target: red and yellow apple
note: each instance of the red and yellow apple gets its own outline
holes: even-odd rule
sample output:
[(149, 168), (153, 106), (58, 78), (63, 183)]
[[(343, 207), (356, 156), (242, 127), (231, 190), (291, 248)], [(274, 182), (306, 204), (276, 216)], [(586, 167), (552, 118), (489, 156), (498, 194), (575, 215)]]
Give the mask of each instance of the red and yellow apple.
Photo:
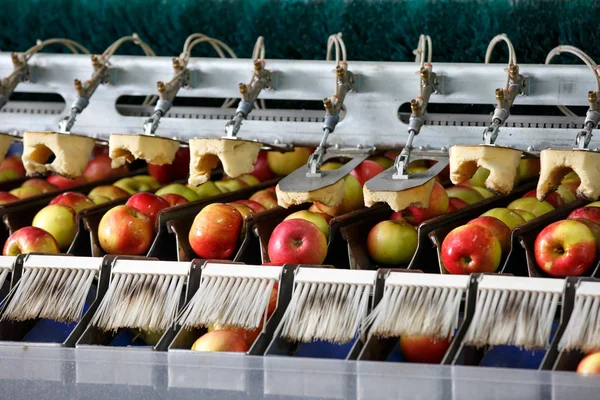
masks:
[(471, 178), (458, 184), (458, 185), (462, 186), (471, 187), (476, 186), (481, 187), (485, 187), (485, 182), (491, 172), (485, 168), (479, 167)]
[(500, 243), (503, 254), (507, 254), (510, 250), (511, 246), (511, 231), (509, 227), (503, 222), (495, 217), (485, 216), (481, 216), (474, 219), (467, 223), (467, 225), (478, 225), (488, 229), (496, 236)]
[(16, 196), (8, 192), (0, 191), (0, 204), (10, 203), (11, 202), (19, 200), (20, 199)]
[(583, 374), (600, 374), (600, 352), (595, 352), (590, 354), (589, 354), (580, 361), (577, 367), (577, 372)]
[(528, 211), (537, 217), (538, 217), (549, 212), (554, 211), (554, 207), (545, 201), (540, 201), (533, 197), (525, 197), (523, 198), (517, 199), (510, 203), (506, 208), (513, 210), (521, 210)]
[(470, 204), (463, 200), (458, 198), (450, 197), (449, 200), (449, 209), (451, 205), (455, 209), (460, 209), (469, 206)]
[(550, 275), (556, 277), (579, 276), (587, 272), (595, 262), (597, 251), (597, 242), (591, 230), (584, 224), (575, 220), (569, 219), (555, 222), (547, 226), (538, 234), (534, 246), (534, 252), (537, 265), (544, 271)]
[(327, 214), (320, 213), (316, 213), (306, 210), (302, 210), (291, 214), (287, 216), (284, 220), (299, 219), (303, 219), (311, 222), (316, 225), (319, 229), (325, 236), (327, 239), (329, 236), (329, 225), (328, 220), (323, 216)]
[(173, 162), (170, 164), (156, 165), (148, 163), (148, 173), (160, 183), (165, 184), (174, 180), (183, 179), (187, 177), (189, 173), (190, 155), (189, 148), (180, 148), (176, 153)]
[(34, 187), (40, 189), (42, 193), (46, 193), (54, 191), (56, 191), (58, 188), (50, 183), (43, 179), (37, 178), (33, 178), (25, 181), (21, 186), (24, 187)]
[(373, 161), (374, 161), (381, 165), (384, 169), (384, 170), (389, 168), (393, 166), (394, 164), (394, 160), (384, 156), (380, 155), (376, 156), (372, 156), (367, 159)]
[(112, 185), (101, 185), (103, 186), (98, 186), (94, 188), (88, 193), (88, 197), (96, 203), (95, 198), (99, 197), (103, 197), (109, 199), (110, 201), (115, 200), (121, 198), (128, 197), (130, 194), (126, 191), (116, 186)]
[(266, 189), (265, 190), (261, 190), (254, 193), (248, 200), (254, 201), (260, 204), (267, 209), (271, 209), (278, 206), (276, 193), (270, 190)]
[(21, 156), (16, 154), (6, 157), (0, 164), (0, 172), (11, 172), (9, 179), (14, 179), (24, 177), (26, 176), (26, 171), (22, 162)]
[[(556, 209), (566, 205), (566, 201), (562, 198), (560, 194), (556, 192), (552, 192), (545, 198), (544, 202), (545, 201), (551, 205)], [(534, 189), (525, 194), (523, 197), (526, 198), (533, 197), (531, 198), (536, 198), (536, 190)]]
[(405, 360), (409, 362), (431, 364), (437, 364), (441, 363), (451, 344), (451, 339), (435, 339), (423, 336), (406, 336), (400, 338), (400, 351)]
[(315, 203), (321, 212), (325, 213), (331, 216), (335, 216), (342, 215), (361, 208), (364, 207), (363, 191), (362, 186), (354, 176), (347, 175), (343, 178), (344, 182), (344, 196), (342, 202), (338, 205), (334, 207), (330, 207), (324, 204), (317, 202)]
[(501, 243), (490, 229), (474, 224), (468, 224), (454, 229), (446, 236), (442, 244), (441, 252), (443, 265), (448, 272), (452, 274), (467, 274), (479, 272), (496, 272), (500, 264), (502, 253)]
[(396, 220), (387, 220), (380, 222), (373, 227), (369, 233), (367, 239), (367, 251), (371, 258), (378, 264), (391, 265), (408, 265), (412, 259), (417, 248), (418, 240), (417, 230), (409, 223)]
[(248, 352), (249, 347), (244, 337), (236, 332), (229, 330), (215, 330), (205, 334), (195, 341), (190, 350), (196, 351), (209, 352)]
[(164, 199), (169, 205), (170, 206), (175, 206), (188, 203), (189, 201), (184, 197), (180, 195), (172, 193), (168, 193), (166, 194), (160, 195), (160, 198)]
[(65, 189), (80, 185), (84, 184), (88, 181), (82, 176), (78, 177), (74, 179), (70, 179), (56, 174), (52, 174), (45, 179), (51, 184), (60, 189)]
[(20, 229), (11, 234), (4, 245), (2, 254), (6, 256), (15, 256), (19, 254), (23, 254), (35, 252), (44, 253), (60, 253), (60, 249), (58, 244), (52, 235), (43, 229), (31, 226), (28, 226)]
[(55, 239), (60, 249), (65, 250), (69, 248), (77, 232), (76, 212), (70, 207), (63, 205), (53, 204), (42, 208), (35, 216), (32, 223), (32, 226), (42, 229), (51, 234)]
[(447, 213), (449, 205), (449, 198), (443, 186), (439, 182), (434, 182), (433, 190), (432, 191), (429, 206), (425, 208), (418, 207), (413, 205), (408, 207), (401, 212), (406, 221), (414, 225), (418, 225), (427, 220)]
[(575, 219), (573, 220), (578, 221), (586, 225), (590, 230), (596, 239), (596, 242), (598, 246), (598, 250), (600, 251), (600, 225), (588, 219), (582, 218), (578, 218), (580, 219)]
[(600, 224), (600, 207), (582, 207), (577, 209), (570, 213), (567, 219), (573, 219), (584, 218)]
[(37, 196), (43, 194), (43, 193), (39, 188), (35, 187), (21, 187), (13, 189), (9, 192), (9, 193), (16, 197), (20, 199), (31, 198), (29, 197)]
[(127, 166), (122, 166), (122, 167), (113, 169), (111, 166), (112, 159), (107, 155), (98, 155), (90, 160), (87, 165), (83, 172), (83, 175), (87, 181), (91, 182), (100, 180), (126, 173), (128, 170)]
[(254, 176), (261, 182), (273, 179), (277, 176), (269, 167), (267, 157), (267, 153), (261, 151), (258, 155), (257, 160), (254, 164), (254, 171), (250, 174)]
[(131, 206), (149, 217), (155, 230), (157, 227), (157, 219), (160, 211), (169, 207), (169, 203), (164, 199), (154, 194), (146, 192), (141, 192), (130, 197), (126, 203), (127, 206)]
[(99, 224), (98, 231), (98, 236), (101, 247), (107, 254), (132, 255), (142, 255), (146, 253), (152, 244), (154, 230), (151, 218), (133, 207), (125, 205), (121, 205), (113, 208), (106, 213), (102, 218)]
[(327, 239), (317, 225), (305, 219), (290, 219), (282, 222), (274, 229), (268, 243), (268, 254), (271, 262), (293, 264), (322, 264), (327, 254)]
[(362, 186), (369, 180), (385, 170), (385, 168), (378, 163), (374, 161), (370, 160), (365, 160), (362, 162), (349, 173), (354, 176), (358, 181)]
[(261, 204), (255, 201), (251, 200), (237, 200), (232, 203), (243, 204), (249, 207), (256, 213), (264, 211), (266, 211), (266, 208)]
[(196, 216), (191, 227), (188, 238), (190, 245), (194, 251), (199, 257), (207, 259), (229, 259), (233, 257), (237, 246), (244, 220), (241, 214), (233, 207), (229, 205), (218, 203), (214, 203), (203, 208)]
[(244, 183), (248, 186), (255, 186), (261, 183), (259, 179), (254, 176), (250, 174), (245, 174), (238, 176), (236, 179)]
[(49, 204), (51, 205), (55, 204), (67, 206), (72, 208), (76, 213), (86, 208), (92, 207), (96, 205), (89, 197), (81, 193), (77, 192), (65, 192), (60, 194), (51, 200)]
[(162, 196), (163, 194), (167, 194), (172, 193), (177, 194), (185, 198), (190, 202), (195, 201), (200, 199), (199, 195), (193, 190), (180, 183), (173, 183), (162, 188), (155, 192), (157, 196)]
[(526, 222), (536, 218), (536, 216), (530, 212), (528, 211), (516, 209), (513, 211), (520, 215), (525, 221)]

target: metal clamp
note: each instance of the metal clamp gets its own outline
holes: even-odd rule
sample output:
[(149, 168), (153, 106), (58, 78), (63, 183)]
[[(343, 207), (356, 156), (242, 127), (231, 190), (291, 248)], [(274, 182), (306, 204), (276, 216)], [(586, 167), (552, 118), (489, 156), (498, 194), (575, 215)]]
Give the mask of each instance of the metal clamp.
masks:
[(350, 91), (354, 90), (355, 79), (353, 73), (348, 70), (348, 66), (346, 62), (341, 62), (336, 68), (336, 93), (333, 95), (324, 99), (323, 101), (326, 113), (323, 125), (323, 135), (319, 145), (314, 152), (309, 158), (308, 162), (309, 172), (305, 175), (308, 177), (321, 177), (320, 169), (325, 155), (328, 136), (334, 131), (340, 120), (340, 114), (346, 94)]
[(271, 88), (273, 75), (270, 70), (264, 68), (266, 61), (258, 59), (254, 61), (254, 72), (249, 84), (239, 83), (239, 91), (241, 96), (241, 100), (236, 110), (236, 115), (226, 124), (225, 128), (226, 138), (231, 139), (236, 139), (244, 119), (247, 119), (253, 108), (254, 104), (262, 90)]
[(0, 109), (7, 103), (10, 97), (19, 83), (29, 80), (30, 72), (25, 55), (20, 55), (14, 52), (11, 55), (13, 66), (13, 72), (7, 77), (0, 80)]
[(519, 72), (519, 67), (515, 64), (510, 64), (508, 71), (508, 83), (506, 89), (499, 88), (495, 90), (496, 102), (496, 106), (492, 118), (492, 123), (483, 131), (483, 140), (485, 145), (494, 145), (498, 135), (500, 126), (504, 125), (510, 114), (510, 109), (518, 95), (524, 95), (525, 79)]
[(190, 84), (190, 72), (187, 68), (187, 61), (183, 58), (173, 58), (172, 61), (174, 72), (174, 76), (170, 81), (166, 83), (162, 81), (157, 82), (157, 89), (159, 93), (159, 98), (153, 112), (152, 116), (145, 121), (143, 125), (144, 134), (149, 135), (154, 135), (157, 129), (161, 119), (171, 108), (174, 99), (181, 88)]
[(600, 122), (600, 112), (598, 109), (598, 97), (596, 91), (588, 91), (588, 99), (590, 106), (586, 114), (586, 117), (584, 123), (584, 128), (577, 134), (575, 143), (578, 150), (587, 150), (592, 137), (593, 136), (592, 131), (597, 127)]

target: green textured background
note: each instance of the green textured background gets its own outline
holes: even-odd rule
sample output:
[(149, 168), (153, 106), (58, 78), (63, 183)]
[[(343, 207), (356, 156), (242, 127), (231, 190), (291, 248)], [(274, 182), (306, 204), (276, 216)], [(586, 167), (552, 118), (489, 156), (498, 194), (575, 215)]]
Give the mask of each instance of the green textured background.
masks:
[[(154, 48), (158, 55), (177, 56), (187, 35), (194, 32), (201, 32), (227, 42), (241, 58), (250, 56), (256, 37), (263, 34), (266, 41), (267, 58), (317, 59), (324, 58), (326, 39), (329, 34), (342, 31), (348, 48), (348, 58), (352, 60), (412, 60), (419, 33), (431, 34), (434, 42), (434, 61), (482, 62), (488, 41), (497, 33), (507, 33), (515, 45), (519, 63), (543, 63), (548, 50), (559, 44), (568, 44), (580, 47), (594, 58), (598, 55), (600, 35), (597, 24), (600, 13), (600, 1), (517, 0), (463, 1), (395, 1), (339, 0), (317, 1), (283, 0), (231, 0), (227, 1), (187, 0), (1, 0), (0, 5), (0, 49), (7, 51), (22, 51), (33, 45), (38, 38), (65, 37), (79, 41), (93, 52), (102, 52), (108, 45), (121, 36), (136, 32)], [(493, 60), (506, 60), (505, 46), (499, 46)], [(194, 55), (213, 55), (207, 46), (196, 49)], [(124, 48), (119, 53), (138, 53), (138, 49)], [(49, 51), (61, 51), (57, 46)]]

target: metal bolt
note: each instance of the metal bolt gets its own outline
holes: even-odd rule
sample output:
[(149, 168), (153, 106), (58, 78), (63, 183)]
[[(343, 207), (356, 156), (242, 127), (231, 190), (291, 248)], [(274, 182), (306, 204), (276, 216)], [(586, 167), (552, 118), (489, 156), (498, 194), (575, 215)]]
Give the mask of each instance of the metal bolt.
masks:
[(181, 68), (181, 66), (180, 62), (178, 58), (173, 58), (172, 63), (173, 64), (173, 68), (177, 70)]
[(447, 152), (448, 151), (448, 147), (444, 146), (442, 146), (440, 150), (443, 152)]
[(412, 99), (410, 103), (411, 110), (415, 113), (419, 111), (419, 104), (417, 100), (416, 99)]
[(597, 103), (597, 95), (595, 91), (589, 91), (588, 94), (588, 100), (589, 102), (594, 104)]
[(92, 55), (91, 59), (93, 67), (98, 67), (100, 63), (97, 55)]
[(254, 68), (257, 72), (258, 71), (262, 70), (262, 61), (260, 60), (254, 60)]
[(527, 149), (528, 152), (531, 152), (535, 151), (535, 148), (532, 146), (528, 146)]
[(75, 89), (78, 91), (82, 89), (82, 83), (79, 79), (75, 79), (74, 82)]
[(509, 72), (511, 76), (515, 76), (519, 74), (519, 66), (515, 64), (511, 64), (509, 67)]
[(242, 83), (239, 83), (238, 88), (239, 86), (239, 91), (242, 95), (247, 93), (247, 88), (246, 84)]
[(163, 93), (166, 89), (164, 82), (160, 81), (158, 81), (157, 84), (157, 88), (159, 92), (159, 93)]
[(496, 99), (501, 101), (502, 100), (504, 99), (504, 93), (503, 89), (499, 88), (495, 90), (495, 93)]
[(340, 66), (338, 65), (336, 68), (336, 73), (339, 78), (343, 78), (345, 74), (345, 70)]
[(323, 102), (325, 109), (330, 110), (332, 107), (332, 102), (330, 98), (324, 98)]
[(423, 79), (426, 80), (429, 78), (429, 72), (428, 68), (424, 67), (423, 66), (420, 70), (420, 74)]

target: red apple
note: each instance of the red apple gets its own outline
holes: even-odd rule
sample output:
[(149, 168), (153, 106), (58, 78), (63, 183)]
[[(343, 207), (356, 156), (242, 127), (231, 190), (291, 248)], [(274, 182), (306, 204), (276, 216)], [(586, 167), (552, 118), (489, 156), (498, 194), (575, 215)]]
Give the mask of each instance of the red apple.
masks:
[(423, 336), (405, 336), (400, 338), (400, 351), (403, 356), (408, 362), (432, 364), (438, 364), (442, 361), (450, 346), (452, 340), (450, 338), (446, 339), (435, 339)]
[(449, 200), (449, 204), (453, 206), (456, 209), (460, 209), (469, 206), (470, 204), (463, 200), (462, 199), (450, 197)]
[(148, 170), (149, 174), (162, 184), (165, 184), (175, 180), (186, 178), (189, 172), (190, 155), (189, 148), (180, 148), (176, 153), (175, 157), (172, 164), (155, 165), (148, 163)]
[(354, 176), (359, 182), (362, 186), (366, 182), (372, 178), (385, 170), (385, 168), (378, 163), (374, 161), (370, 160), (364, 160), (354, 169), (350, 173), (350, 175)]
[(114, 169), (111, 166), (112, 159), (107, 155), (98, 155), (90, 160), (87, 165), (83, 173), (85, 179), (90, 182), (105, 179), (114, 176), (126, 173), (128, 170), (126, 166)]
[(172, 193), (169, 193), (159, 196), (163, 199), (169, 203), (169, 206), (174, 206), (187, 203), (189, 202), (186, 198), (180, 195)]
[(390, 159), (395, 161), (395, 160), (400, 153), (400, 151), (398, 150), (389, 150), (384, 153), (384, 156)]
[(408, 265), (412, 259), (417, 248), (418, 241), (418, 237), (416, 229), (408, 223), (397, 220), (387, 220), (380, 222), (374, 226), (368, 234), (367, 243), (367, 249), (370, 256), (376, 263), (388, 265)]
[(478, 272), (495, 272), (499, 267), (502, 254), (501, 244), (492, 231), (481, 226), (472, 224), (458, 227), (451, 231), (446, 237), (443, 242), (441, 251), (443, 264), (448, 272), (452, 274), (468, 274)]
[(596, 242), (598, 247), (598, 251), (600, 251), (600, 225), (588, 219), (582, 218), (578, 218), (580, 219), (573, 219), (580, 222), (586, 225), (590, 230), (596, 239)]
[(282, 176), (287, 175), (306, 164), (310, 156), (313, 152), (313, 148), (301, 147), (296, 147), (292, 152), (285, 152), (269, 151), (267, 154), (267, 160), (268, 166), (273, 173)]
[(244, 220), (241, 214), (234, 208), (226, 204), (214, 203), (203, 208), (197, 215), (194, 220), (189, 233), (189, 239), (190, 245), (194, 251), (199, 257), (207, 259), (229, 259), (234, 256), (240, 234)]
[(591, 230), (583, 223), (570, 219), (555, 222), (544, 228), (537, 236), (534, 246), (535, 259), (538, 266), (548, 274), (555, 277), (580, 276), (587, 272), (595, 262), (597, 251), (597, 247), (596, 240)]
[(418, 225), (427, 220), (444, 214), (448, 211), (449, 199), (445, 189), (440, 183), (434, 182), (433, 190), (432, 191), (429, 206), (425, 208), (418, 207), (413, 205), (406, 208), (402, 213), (406, 221), (414, 225)]
[(402, 213), (403, 212), (396, 211), (397, 212), (393, 212), (390, 217), (389, 220), (395, 221), (408, 222), (403, 218)]
[(106, 213), (102, 218), (99, 224), (98, 231), (98, 235), (101, 247), (107, 254), (132, 255), (142, 255), (146, 253), (152, 244), (153, 236), (153, 228), (152, 219), (132, 206), (121, 205), (113, 208)]
[(59, 188), (47, 182), (46, 180), (38, 178), (33, 178), (31, 179), (26, 180), (28, 181), (23, 182), (22, 187), (34, 187), (41, 190), (42, 193), (46, 193), (50, 192), (55, 191)]
[(16, 196), (8, 192), (6, 192), (0, 191), (0, 204), (3, 204), (18, 200), (20, 199)]
[(212, 331), (205, 334), (195, 341), (191, 348), (193, 351), (216, 352), (248, 352), (249, 347), (244, 337), (235, 332), (227, 330), (215, 330), (217, 331)]
[(596, 353), (589, 354), (581, 360), (577, 367), (577, 372), (584, 374), (600, 374), (600, 352), (594, 352)]
[(510, 250), (511, 246), (511, 231), (509, 227), (503, 222), (495, 217), (485, 216), (480, 216), (467, 223), (467, 225), (478, 225), (488, 229), (496, 236), (500, 243), (503, 254), (507, 254)]
[(251, 200), (238, 200), (233, 202), (233, 203), (242, 204), (247, 206), (254, 210), (255, 213), (266, 211), (266, 208), (261, 204), (255, 201)]
[(65, 192), (60, 194), (51, 200), (49, 204), (53, 205), (54, 204), (62, 205), (70, 207), (76, 212), (78, 212), (86, 208), (95, 206), (95, 203), (87, 196), (81, 193), (77, 192)]
[(76, 213), (71, 207), (55, 204), (53, 205), (49, 205), (41, 209), (35, 216), (32, 222), (32, 226), (40, 228), (51, 234), (56, 240), (61, 250), (67, 250), (71, 244), (77, 232)]
[(9, 170), (14, 171), (15, 178), (22, 177), (26, 177), (26, 171), (22, 162), (21, 156), (17, 154), (6, 157), (0, 164), (0, 171)]
[(277, 176), (269, 167), (267, 157), (267, 152), (259, 152), (257, 160), (254, 164), (254, 169), (251, 175), (255, 176), (261, 182), (273, 179)]
[(275, 192), (268, 189), (264, 189), (266, 190), (261, 190), (254, 193), (248, 200), (254, 201), (260, 204), (267, 209), (274, 208), (278, 206), (277, 200), (277, 196)]
[(126, 203), (127, 206), (131, 206), (149, 217), (156, 231), (157, 226), (157, 219), (160, 211), (169, 207), (169, 203), (164, 199), (154, 194), (146, 192), (141, 192), (130, 197)]
[(584, 218), (600, 224), (600, 207), (582, 207), (577, 209), (570, 213), (567, 219), (573, 219)]
[(268, 254), (271, 261), (278, 263), (301, 264), (322, 264), (327, 254), (327, 240), (325, 236), (314, 223), (308, 221), (303, 219), (292, 219), (281, 222), (274, 230), (269, 240), (268, 247)]
[(329, 225), (328, 220), (324, 216), (327, 214), (319, 213), (314, 213), (310, 211), (306, 210), (302, 210), (291, 214), (287, 216), (284, 220), (299, 219), (303, 219), (313, 223), (321, 230), (327, 239), (329, 236)]
[[(547, 202), (555, 208), (558, 208), (563, 206), (567, 204), (566, 203), (564, 199), (556, 192), (551, 192), (545, 199), (546, 203)], [(525, 194), (523, 197), (525, 198), (530, 197), (536, 197), (536, 190), (534, 189)]]
[(83, 176), (78, 177), (74, 179), (70, 179), (56, 174), (51, 174), (47, 179), (48, 182), (60, 189), (66, 189), (75, 186), (83, 184), (87, 182)]
[(44, 230), (36, 227), (29, 226), (20, 229), (11, 234), (4, 245), (2, 254), (8, 256), (14, 256), (21, 254), (34, 252), (47, 253), (60, 253), (60, 249), (57, 242), (51, 234)]

